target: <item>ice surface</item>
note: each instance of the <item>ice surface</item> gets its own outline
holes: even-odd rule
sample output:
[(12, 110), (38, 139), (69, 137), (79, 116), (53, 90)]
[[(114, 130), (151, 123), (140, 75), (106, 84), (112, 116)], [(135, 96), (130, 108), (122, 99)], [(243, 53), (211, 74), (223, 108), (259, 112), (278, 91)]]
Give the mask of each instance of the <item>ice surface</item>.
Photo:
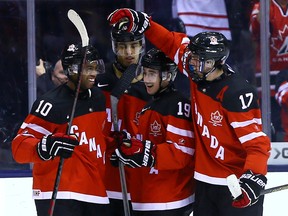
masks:
[[(21, 178), (0, 178), (0, 216), (36, 216), (36, 212), (33, 200), (32, 199), (32, 178), (26, 177)], [(269, 194), (266, 195), (264, 203), (264, 216), (287, 216), (287, 210), (288, 190), (281, 191)], [(268, 188), (288, 183), (288, 172), (272, 172), (267, 174), (268, 181), (266, 189)]]

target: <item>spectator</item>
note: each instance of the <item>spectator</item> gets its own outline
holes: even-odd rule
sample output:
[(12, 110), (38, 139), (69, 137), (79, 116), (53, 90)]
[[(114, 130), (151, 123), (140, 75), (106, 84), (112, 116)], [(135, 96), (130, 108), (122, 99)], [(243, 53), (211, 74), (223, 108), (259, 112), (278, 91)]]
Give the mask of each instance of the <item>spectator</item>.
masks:
[(223, 0), (206, 1), (206, 0), (202, 1), (192, 0), (176, 0), (176, 7), (177, 13), (180, 19), (182, 19), (186, 28), (187, 35), (191, 37), (202, 31), (216, 31), (220, 32), (225, 35), (228, 40), (231, 40), (231, 31), (230, 31), (225, 1)]
[[(269, 31), (270, 39), (269, 37), (270, 63), (270, 75), (271, 105), (271, 121), (276, 131), (282, 131), (281, 124), (280, 112), (280, 108), (275, 99), (275, 77), (279, 72), (279, 71), (288, 67), (288, 51), (287, 47), (288, 35), (288, 18), (287, 20), (288, 9), (287, 8), (288, 0), (269, 0), (270, 5), (269, 24), (270, 28)], [(255, 42), (257, 55), (256, 68), (256, 82), (258, 89), (260, 95), (261, 93), (261, 81), (260, 42), (260, 4), (259, 2), (254, 5), (250, 20), (250, 29), (253, 35), (253, 38)]]
[(281, 120), (281, 125), (284, 131), (284, 136), (282, 138), (282, 135), (283, 133), (278, 133), (278, 136), (281, 136), (277, 139), (286, 142), (288, 142), (288, 69), (283, 69), (285, 70), (281, 70), (276, 76), (275, 91), (276, 91), (275, 98), (279, 105), (280, 105), (281, 109), (280, 117), (282, 121)]
[(37, 78), (45, 73), (46, 73), (46, 69), (44, 65), (44, 61), (41, 59), (40, 58), (38, 63), (40, 63), (36, 65), (36, 76)]
[[(61, 60), (58, 60), (55, 65), (54, 68), (55, 69), (45, 69), (45, 72), (37, 78), (37, 95), (39, 96), (56, 87), (67, 82), (69, 80), (68, 79), (63, 69)], [(40, 61), (40, 66), (41, 64), (41, 59)], [(42, 63), (43, 65), (43, 60)]]
[[(250, 0), (217, 0), (211, 1), (203, 0), (174, 0), (173, 5), (174, 14), (182, 19), (185, 25), (188, 37), (191, 37), (200, 32), (205, 31), (209, 31), (220, 32), (228, 39), (230, 48), (230, 55), (227, 62), (234, 70), (241, 73), (243, 77), (253, 84), (255, 83), (254, 70), (254, 62), (255, 58), (252, 47), (250, 45), (252, 42), (251, 34), (249, 31), (249, 17), (252, 6)], [(158, 23), (162, 25), (159, 21)], [(168, 30), (172, 30), (168, 28)]]

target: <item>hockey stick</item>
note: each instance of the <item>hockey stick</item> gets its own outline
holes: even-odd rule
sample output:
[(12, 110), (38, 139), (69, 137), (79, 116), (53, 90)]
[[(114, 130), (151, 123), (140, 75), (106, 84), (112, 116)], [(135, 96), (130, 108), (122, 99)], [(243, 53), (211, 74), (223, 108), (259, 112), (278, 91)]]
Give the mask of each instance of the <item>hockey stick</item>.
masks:
[[(80, 68), (78, 72), (78, 77), (77, 86), (75, 90), (75, 96), (71, 112), (67, 130), (66, 133), (69, 134), (71, 129), (72, 124), (74, 117), (76, 106), (79, 94), (81, 83), (81, 74), (83, 66), (85, 63), (87, 47), (89, 43), (89, 39), (87, 31), (85, 26), (81, 18), (74, 10), (70, 9), (67, 14), (68, 17), (73, 24), (74, 24), (78, 31), (80, 35), (82, 44), (83, 51), (84, 50), (82, 62)], [(49, 216), (53, 216), (54, 210), (55, 205), (61, 176), (64, 162), (64, 158), (60, 157), (60, 161), (59, 162), (55, 181), (49, 210), (48, 214)]]
[[(111, 104), (112, 121), (114, 129), (114, 131), (119, 131), (118, 118), (118, 113), (117, 108), (119, 100), (121, 96), (129, 86), (131, 82), (135, 76), (135, 73), (137, 69), (138, 65), (136, 64), (131, 64), (125, 71), (113, 89), (110, 96)], [(119, 169), (121, 186), (123, 199), (123, 204), (125, 216), (130, 216), (130, 211), (127, 193), (127, 187), (125, 175), (124, 165), (123, 163), (119, 161)]]
[[(236, 175), (232, 174), (233, 175), (228, 176), (226, 180), (227, 180), (227, 184), (230, 191), (234, 199), (236, 199), (238, 197), (242, 194), (241, 188), (240, 186), (237, 178)], [(270, 188), (264, 190), (260, 192), (260, 196), (265, 195), (267, 194), (276, 192), (288, 189), (288, 184), (284, 184), (284, 185), (277, 186)]]
[(284, 184), (284, 185), (277, 186), (263, 190), (260, 194), (261, 195), (263, 195), (276, 192), (288, 189), (288, 184)]

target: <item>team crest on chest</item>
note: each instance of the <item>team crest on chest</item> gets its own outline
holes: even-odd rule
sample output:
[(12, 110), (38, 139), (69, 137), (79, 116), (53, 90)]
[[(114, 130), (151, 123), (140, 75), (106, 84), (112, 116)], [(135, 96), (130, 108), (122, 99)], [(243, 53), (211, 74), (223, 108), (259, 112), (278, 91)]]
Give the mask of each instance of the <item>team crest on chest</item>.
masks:
[(213, 113), (213, 111), (210, 116), (211, 116), (211, 118), (209, 122), (213, 124), (213, 126), (222, 126), (222, 125), (221, 123), (223, 119), (223, 114), (222, 116), (218, 110)]
[(161, 132), (161, 124), (159, 124), (156, 120), (151, 124), (150, 125), (150, 134), (152, 134), (154, 136), (162, 135)]

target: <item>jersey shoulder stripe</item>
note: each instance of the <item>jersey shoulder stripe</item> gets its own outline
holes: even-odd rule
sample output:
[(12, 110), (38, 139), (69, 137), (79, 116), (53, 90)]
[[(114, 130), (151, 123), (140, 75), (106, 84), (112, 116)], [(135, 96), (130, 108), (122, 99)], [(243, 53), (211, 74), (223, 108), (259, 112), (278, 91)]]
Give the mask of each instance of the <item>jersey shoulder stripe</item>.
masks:
[[(40, 118), (48, 122), (59, 124), (63, 124), (69, 121), (75, 97), (73, 91), (69, 89), (66, 85), (61, 85), (53, 90), (48, 92), (37, 99), (33, 104), (30, 114)], [(105, 96), (101, 91), (96, 88), (92, 88), (86, 92), (79, 94), (76, 106), (74, 117), (76, 117), (87, 114), (93, 112), (105, 112)]]

